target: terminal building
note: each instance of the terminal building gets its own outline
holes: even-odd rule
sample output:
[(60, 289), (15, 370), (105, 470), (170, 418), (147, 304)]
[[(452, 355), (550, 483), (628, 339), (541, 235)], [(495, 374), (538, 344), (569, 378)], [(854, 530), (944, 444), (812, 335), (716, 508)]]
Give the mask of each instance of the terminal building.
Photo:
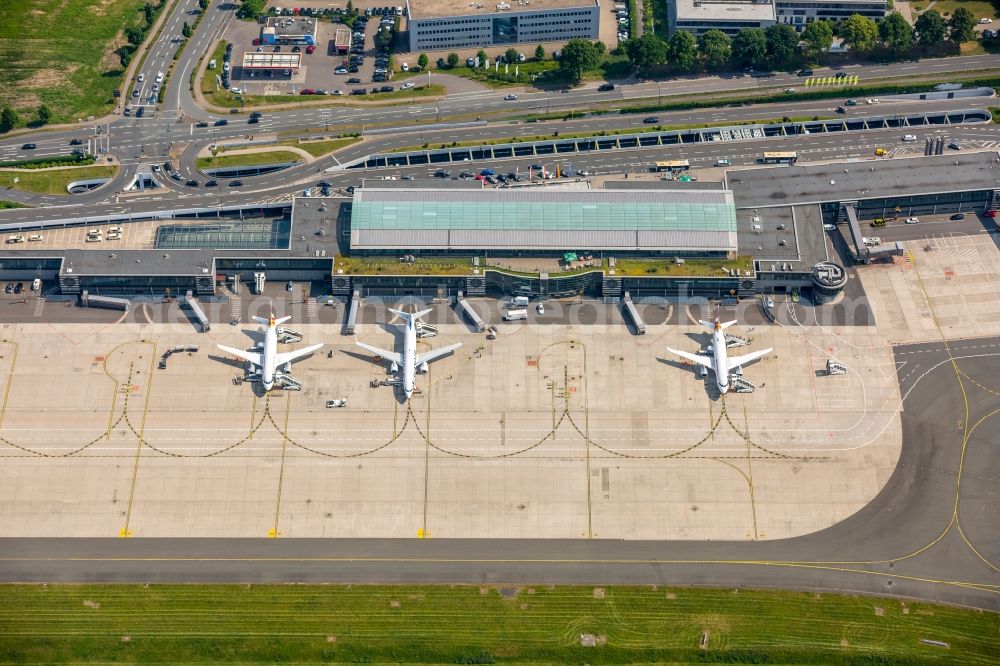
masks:
[[(722, 182), (634, 181), (606, 182), (601, 190), (584, 183), (495, 189), (481, 187), (480, 181), (370, 181), (356, 189), (352, 198), (296, 198), (293, 202), (174, 210), (3, 224), (0, 233), (44, 233), (44, 242), (7, 245), (0, 253), (0, 280), (44, 280), (46, 297), (70, 299), (84, 295), (181, 296), (188, 291), (203, 300), (221, 297), (258, 279), (310, 281), (336, 297), (376, 294), (440, 297), (513, 293), (544, 298), (582, 294), (605, 299), (636, 297), (739, 299), (762, 293), (797, 291), (834, 299), (847, 282), (844, 266), (874, 259), (862, 240), (862, 225), (873, 219), (932, 214), (979, 213), (1000, 209), (1000, 159), (995, 151), (885, 160), (730, 170)], [(126, 246), (119, 242), (84, 243), (89, 230), (108, 225), (137, 225), (129, 237), (146, 239)], [(78, 232), (79, 246), (45, 248), (51, 228)], [(824, 231), (827, 224), (838, 225), (835, 233)]]
[(600, 5), (598, 0), (503, 0), (499, 2), (450, 2), (446, 0), (407, 0), (409, 50), (413, 52), (442, 49), (454, 49), (500, 45), (529, 44), (533, 45), (543, 42), (567, 41), (576, 38), (595, 40), (599, 38)]
[(777, 23), (789, 24), (801, 31), (810, 22), (816, 20), (840, 21), (854, 14), (860, 14), (873, 19), (882, 19), (887, 11), (887, 0), (666, 0), (671, 35), (675, 30), (684, 30), (698, 36), (709, 30), (719, 30), (731, 36), (746, 28), (766, 28)]

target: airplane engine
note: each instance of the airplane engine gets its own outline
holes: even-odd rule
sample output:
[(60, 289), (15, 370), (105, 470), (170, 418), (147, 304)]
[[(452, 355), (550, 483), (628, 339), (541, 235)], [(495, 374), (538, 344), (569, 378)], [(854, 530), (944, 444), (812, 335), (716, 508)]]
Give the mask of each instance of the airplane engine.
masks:
[(291, 362), (288, 362), (284, 364), (283, 368), (283, 372), (286, 374), (290, 374), (291, 372)]
[(420, 364), (418, 368), (418, 372), (422, 374), (426, 374), (428, 371), (428, 366), (427, 362), (424, 362)]
[(399, 368), (398, 364), (396, 362), (392, 362), (390, 366), (390, 372), (394, 374), (398, 372)]

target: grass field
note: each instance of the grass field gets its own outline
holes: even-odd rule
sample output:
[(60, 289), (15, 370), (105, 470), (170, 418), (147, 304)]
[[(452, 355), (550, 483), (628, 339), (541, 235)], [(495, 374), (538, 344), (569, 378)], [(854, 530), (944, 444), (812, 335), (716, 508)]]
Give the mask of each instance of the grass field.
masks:
[(292, 95), (244, 95), (241, 100), (237, 95), (229, 91), (214, 88), (214, 77), (205, 76), (202, 87), (203, 91), (209, 86), (204, 80), (212, 79), (212, 89), (204, 95), (209, 103), (222, 108), (252, 108), (264, 105), (282, 105), (289, 107), (296, 105), (306, 105), (319, 107), (346, 104), (361, 104), (399, 100), (404, 100), (445, 95), (447, 91), (444, 86), (436, 84), (419, 86), (408, 90), (399, 90), (389, 93), (370, 94), (363, 96), (349, 96), (350, 88), (343, 89), (344, 94), (340, 96)]
[(346, 137), (342, 138), (318, 141), (309, 141), (289, 140), (281, 141), (279, 145), (287, 145), (296, 147), (304, 150), (314, 157), (320, 157), (358, 142), (362, 139), (358, 137)]
[(5, 209), (13, 209), (27, 207), (19, 203), (7, 200), (0, 199), (0, 210)]
[(231, 155), (216, 155), (215, 157), (197, 158), (196, 166), (200, 169), (205, 168), (213, 168), (237, 166), (251, 166), (265, 164), (274, 164), (290, 162), (302, 162), (302, 158), (296, 153), (284, 150), (272, 150), (274, 151), (259, 152)]
[(123, 70), (113, 50), (124, 43), (123, 28), (142, 24), (139, 10), (145, 0), (3, 0), (0, 4), (0, 90), (0, 106), (10, 105), (18, 109), (23, 121), (33, 119), (40, 103), (46, 103), (54, 113), (54, 121), (71, 121), (90, 115), (102, 115), (113, 108), (112, 93), (120, 85)]
[[(466, 586), (175, 586), (9, 585), (0, 588), (0, 662), (83, 662), (232, 663), (237, 662), (484, 663), (581, 664), (652, 662), (708, 663), (995, 664), (1000, 617), (996, 614), (886, 599), (800, 593), (617, 587), (502, 588)], [(592, 635), (596, 646), (581, 646), (581, 635)], [(927, 646), (922, 639), (946, 642), (948, 647)], [(707, 633), (706, 650), (698, 648)]]
[[(963, 7), (969, 10), (977, 20), (984, 17), (995, 18), (999, 16), (997, 9), (992, 3), (987, 0), (939, 0), (933, 4), (933, 9), (937, 11), (943, 16), (950, 17), (958, 7)], [(925, 9), (929, 7), (929, 3), (925, 5)]]
[(682, 264), (676, 264), (671, 260), (617, 259), (615, 269), (618, 275), (633, 276), (642, 276), (646, 275), (665, 276), (720, 277), (725, 275), (724, 269), (738, 269), (742, 271), (750, 270), (752, 266), (752, 257), (746, 256), (740, 256), (733, 260), (688, 259)]
[[(0, 187), (45, 194), (67, 194), (66, 185), (75, 180), (90, 178), (113, 177), (117, 172), (118, 166), (87, 166), (89, 167), (44, 170), (40, 171), (0, 171)], [(14, 183), (15, 177), (19, 181)]]
[(335, 263), (335, 270), (349, 274), (372, 275), (470, 275), (472, 270), (472, 260), (465, 258), (442, 258), (424, 257), (418, 258), (412, 263), (399, 262), (397, 258), (393, 257), (382, 258), (378, 257), (351, 257), (337, 256)]

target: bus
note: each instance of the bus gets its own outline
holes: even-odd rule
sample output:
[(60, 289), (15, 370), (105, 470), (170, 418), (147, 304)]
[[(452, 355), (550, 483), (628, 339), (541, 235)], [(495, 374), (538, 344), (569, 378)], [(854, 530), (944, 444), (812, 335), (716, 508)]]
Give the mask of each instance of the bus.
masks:
[(767, 164), (783, 164), (794, 165), (797, 161), (797, 154), (794, 152), (763, 152), (760, 162)]
[(655, 172), (664, 172), (681, 170), (681, 171), (690, 169), (690, 165), (688, 160), (673, 160), (669, 161), (656, 162), (655, 167)]

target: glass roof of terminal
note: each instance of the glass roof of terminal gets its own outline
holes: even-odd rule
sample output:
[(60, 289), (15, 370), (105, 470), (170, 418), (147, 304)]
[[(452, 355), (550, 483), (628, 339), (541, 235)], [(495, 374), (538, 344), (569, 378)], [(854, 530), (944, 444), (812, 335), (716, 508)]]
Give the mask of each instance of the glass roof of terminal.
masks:
[(591, 193), (576, 192), (570, 197), (554, 197), (560, 200), (538, 201), (539, 197), (507, 197), (449, 192), (433, 201), (421, 196), (406, 197), (406, 190), (394, 192), (392, 197), (381, 197), (370, 191), (356, 198), (352, 206), (351, 229), (409, 229), (413, 230), (462, 229), (594, 231), (629, 230), (684, 231), (736, 231), (736, 215), (731, 196), (704, 196), (696, 192), (685, 192), (689, 197), (661, 196), (584, 196)]

